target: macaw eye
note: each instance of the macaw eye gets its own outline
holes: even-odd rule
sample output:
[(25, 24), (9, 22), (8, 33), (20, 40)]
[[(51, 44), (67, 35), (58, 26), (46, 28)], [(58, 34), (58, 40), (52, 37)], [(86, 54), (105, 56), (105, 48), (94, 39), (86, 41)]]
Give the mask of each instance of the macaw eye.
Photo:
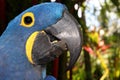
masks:
[(21, 25), (25, 27), (32, 27), (33, 26), (35, 21), (34, 16), (34, 14), (32, 12), (29, 12), (25, 13), (22, 17), (21, 22), (20, 26)]
[(30, 16), (26, 16), (24, 19), (24, 23), (29, 25), (30, 24), (32, 23), (32, 18)]

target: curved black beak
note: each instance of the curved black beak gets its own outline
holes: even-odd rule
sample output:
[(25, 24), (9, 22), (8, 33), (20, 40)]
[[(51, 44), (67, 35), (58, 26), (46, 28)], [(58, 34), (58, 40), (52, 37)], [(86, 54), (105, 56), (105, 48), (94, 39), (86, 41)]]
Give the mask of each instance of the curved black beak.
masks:
[(68, 67), (67, 70), (72, 68), (75, 63), (77, 60), (80, 54), (82, 47), (82, 41), (83, 43), (82, 38), (83, 40), (82, 34), (80, 29), (80, 25), (79, 24), (73, 16), (66, 10), (65, 10), (63, 14), (63, 17), (55, 24), (50, 27), (49, 27), (46, 29), (44, 30), (48, 33), (49, 33), (58, 39), (65, 42), (67, 46), (67, 48), (70, 52), (70, 62)]

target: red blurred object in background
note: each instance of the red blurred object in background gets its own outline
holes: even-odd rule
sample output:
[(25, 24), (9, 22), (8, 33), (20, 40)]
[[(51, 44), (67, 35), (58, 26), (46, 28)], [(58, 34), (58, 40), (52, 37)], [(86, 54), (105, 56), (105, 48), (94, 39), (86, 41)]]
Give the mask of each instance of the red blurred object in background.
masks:
[(6, 20), (5, 15), (6, 17), (5, 13), (6, 15), (5, 10), (5, 0), (0, 0), (0, 20), (4, 21), (5, 22)]
[(38, 0), (32, 0), (32, 5), (34, 5), (38, 3)]
[(59, 62), (59, 58), (56, 58), (53, 62), (53, 68), (52, 72), (53, 70), (52, 75), (56, 78), (58, 78), (58, 74)]
[(0, 34), (3, 32), (6, 26), (6, 10), (5, 5), (6, 7), (5, 0), (0, 0), (0, 25), (1, 23), (0, 28)]

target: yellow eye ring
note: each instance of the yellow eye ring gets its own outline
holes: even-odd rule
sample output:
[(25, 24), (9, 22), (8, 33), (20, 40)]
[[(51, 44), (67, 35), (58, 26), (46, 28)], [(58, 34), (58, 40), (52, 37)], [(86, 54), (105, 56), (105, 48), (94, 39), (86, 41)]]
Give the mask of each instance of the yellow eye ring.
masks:
[(22, 16), (22, 17), (20, 25), (25, 27), (29, 27), (28, 28), (33, 26), (35, 21), (34, 14), (32, 12), (28, 12), (26, 13)]

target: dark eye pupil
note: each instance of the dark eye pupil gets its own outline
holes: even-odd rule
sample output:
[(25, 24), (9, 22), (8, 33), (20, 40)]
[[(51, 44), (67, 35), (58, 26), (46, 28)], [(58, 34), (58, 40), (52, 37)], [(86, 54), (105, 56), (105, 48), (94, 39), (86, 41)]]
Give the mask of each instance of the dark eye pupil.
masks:
[(32, 18), (30, 16), (26, 16), (24, 19), (25, 24), (29, 24), (32, 23)]

